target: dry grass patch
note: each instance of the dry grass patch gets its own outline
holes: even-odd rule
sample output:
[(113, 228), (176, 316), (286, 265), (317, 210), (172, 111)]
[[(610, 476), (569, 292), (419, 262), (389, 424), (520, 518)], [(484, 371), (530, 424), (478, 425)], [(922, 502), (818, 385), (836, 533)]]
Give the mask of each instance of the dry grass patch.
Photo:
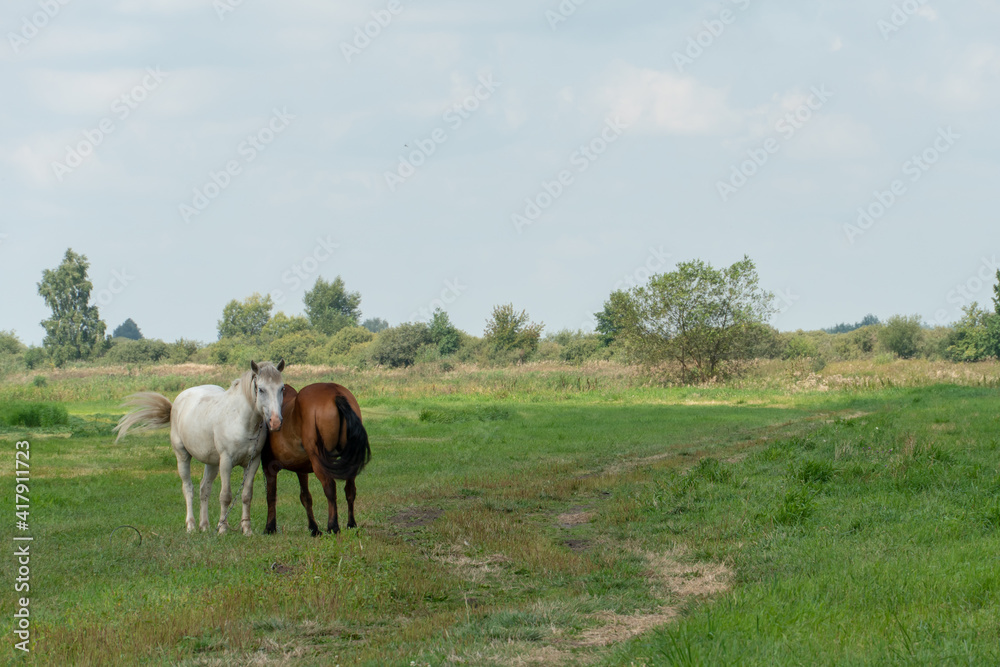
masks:
[(557, 518), (558, 524), (564, 527), (572, 527), (586, 524), (591, 522), (596, 514), (594, 511), (582, 511), (578, 510), (560, 514)]

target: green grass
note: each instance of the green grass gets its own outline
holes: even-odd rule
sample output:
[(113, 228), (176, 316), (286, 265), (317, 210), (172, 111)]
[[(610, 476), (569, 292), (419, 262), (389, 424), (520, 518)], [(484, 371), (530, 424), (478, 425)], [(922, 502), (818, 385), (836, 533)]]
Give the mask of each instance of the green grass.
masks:
[[(1, 466), (12, 480), (14, 440), (31, 439), (33, 663), (42, 664), (416, 664), (507, 664), (518, 661), (625, 664), (997, 664), (1000, 522), (996, 390), (945, 386), (799, 394), (749, 388), (659, 388), (596, 374), (577, 378), (488, 371), (459, 383), (445, 376), (358, 377), (358, 394), (373, 447), (373, 461), (358, 480), (358, 529), (316, 539), (309, 537), (294, 475), (278, 475), (278, 536), (261, 536), (265, 515), (263, 479), (254, 479), (253, 536), (185, 533), (179, 481), (165, 431), (110, 444), (123, 393), (143, 388), (143, 378), (121, 377), (99, 386), (90, 378), (52, 378), (44, 385), (0, 386), (0, 395), (67, 402), (67, 424), (0, 434)], [(323, 494), (313, 477), (314, 508), (324, 515)], [(209, 506), (213, 525), (219, 515), (217, 482)], [(0, 559), (0, 574), (11, 582), (14, 563)], [(13, 484), (0, 488), (5, 507), (13, 505)], [(198, 383), (181, 377), (169, 386)]]
[(67, 425), (69, 421), (69, 416), (65, 407), (59, 404), (21, 401), (10, 401), (0, 405), (0, 427), (15, 428), (19, 427), (44, 428)]
[(734, 483), (671, 487), (671, 503), (688, 509), (676, 515), (642, 502), (646, 523), (668, 522), (675, 534), (707, 558), (731, 562), (737, 575), (735, 589), (713, 603), (690, 606), (681, 621), (635, 641), (608, 657), (607, 664), (637, 663), (699, 665), (766, 664), (1000, 664), (1000, 574), (994, 557), (1000, 547), (997, 495), (999, 488), (996, 392), (946, 387), (910, 391), (884, 402), (874, 414), (824, 425), (805, 437), (773, 443), (732, 467)]

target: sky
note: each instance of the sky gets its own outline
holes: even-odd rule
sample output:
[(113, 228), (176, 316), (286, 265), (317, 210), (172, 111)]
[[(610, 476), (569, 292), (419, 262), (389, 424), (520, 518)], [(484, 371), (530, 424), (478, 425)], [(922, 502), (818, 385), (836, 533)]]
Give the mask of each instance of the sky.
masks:
[(426, 319), (441, 306), (461, 329), (480, 335), (494, 305), (510, 302), (552, 331), (590, 329), (609, 294), (697, 258), (720, 268), (750, 256), (778, 310), (771, 322), (781, 330), (814, 329), (875, 315), (918, 314), (930, 325), (956, 321), (970, 301), (989, 302), (998, 265), (996, 188), (1000, 173), (1000, 0), (899, 0), (662, 2), (642, 0), (374, 1), (335, 3), (324, 0), (6, 0), (0, 9), (0, 330), (14, 330), (25, 343), (40, 344), (48, 311), (36, 288), (44, 269), (57, 267), (68, 247), (88, 257), (94, 300), (110, 330), (132, 317), (147, 337), (212, 341), (225, 303), (256, 293), (272, 294), (278, 311), (303, 313), (302, 295), (321, 276), (361, 293), (363, 318), (380, 317), (393, 324)]

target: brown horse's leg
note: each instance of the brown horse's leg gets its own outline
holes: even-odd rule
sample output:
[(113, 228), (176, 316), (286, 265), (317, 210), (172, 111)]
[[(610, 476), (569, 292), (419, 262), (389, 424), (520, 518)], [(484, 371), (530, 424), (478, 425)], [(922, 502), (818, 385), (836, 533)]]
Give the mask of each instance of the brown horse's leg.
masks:
[(340, 532), (337, 507), (336, 494), (336, 482), (334, 478), (323, 475), (327, 478), (323, 483), (323, 488), (328, 500), (328, 522), (327, 531), (335, 534)]
[(319, 461), (314, 459), (313, 464), (314, 472), (321, 483), (328, 501), (328, 518), (327, 531), (335, 534), (340, 532), (338, 519), (336, 499), (336, 486), (335, 479), (329, 476), (323, 468)]
[(320, 535), (321, 533), (315, 520), (312, 503), (312, 498), (308, 484), (308, 473), (297, 473), (300, 485), (300, 500), (307, 513), (308, 524), (311, 535), (315, 537)]
[[(303, 447), (308, 454), (314, 473), (321, 483), (328, 502), (328, 521), (327, 528), (328, 532), (339, 533), (339, 526), (336, 502), (336, 488), (335, 479), (329, 475), (323, 465), (321, 458), (322, 454), (320, 450), (324, 447), (323, 441), (319, 438), (316, 428), (303, 428), (302, 441)], [(335, 438), (331, 437), (330, 442), (336, 442)]]
[(276, 479), (279, 468), (277, 464), (272, 461), (267, 463), (263, 466), (266, 485), (267, 513), (267, 520), (265, 530), (265, 534), (272, 534), (276, 533)]
[(345, 482), (345, 494), (348, 506), (348, 519), (347, 528), (356, 528), (357, 526), (354, 515), (354, 502), (356, 494), (355, 478), (351, 478)]

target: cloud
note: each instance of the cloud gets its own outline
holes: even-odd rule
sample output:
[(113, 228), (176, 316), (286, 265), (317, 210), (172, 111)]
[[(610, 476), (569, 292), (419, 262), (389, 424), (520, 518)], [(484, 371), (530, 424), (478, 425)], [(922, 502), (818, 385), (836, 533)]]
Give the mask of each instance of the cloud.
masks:
[(617, 65), (608, 76), (611, 81), (602, 86), (598, 96), (612, 111), (632, 127), (649, 132), (680, 135), (708, 135), (721, 133), (739, 126), (742, 116), (728, 106), (728, 91), (703, 85), (694, 78), (657, 70), (640, 68), (629, 65)]

